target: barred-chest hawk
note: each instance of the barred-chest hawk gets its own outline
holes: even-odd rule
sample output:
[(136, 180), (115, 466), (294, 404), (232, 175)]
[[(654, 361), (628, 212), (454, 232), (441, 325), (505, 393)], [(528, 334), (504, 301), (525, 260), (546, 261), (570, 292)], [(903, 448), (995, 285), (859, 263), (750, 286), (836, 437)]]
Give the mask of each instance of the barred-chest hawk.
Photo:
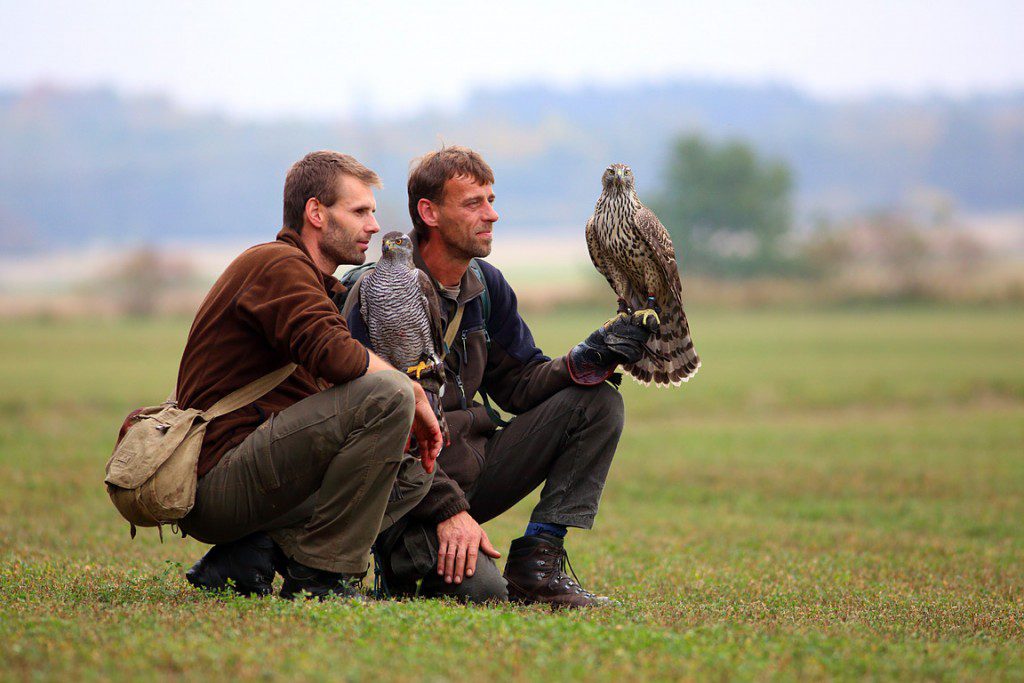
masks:
[(693, 376), (702, 363), (695, 351), (683, 307), (680, 279), (673, 246), (669, 234), (656, 215), (642, 204), (636, 192), (631, 168), (622, 164), (611, 164), (602, 175), (603, 190), (586, 225), (586, 237), (590, 256), (596, 268), (606, 279), (618, 298), (620, 316), (639, 316), (644, 323), (651, 317), (658, 321), (658, 330), (649, 341), (644, 358), (622, 368), (642, 384), (678, 385)]
[(414, 266), (411, 239), (400, 232), (394, 231), (383, 235), (382, 256), (373, 270), (363, 277), (359, 285), (360, 309), (373, 350), (394, 366), (422, 385), (433, 407), (446, 444), (449, 436), (440, 400), (444, 384), (443, 355), (443, 336), (438, 295), (428, 275)]

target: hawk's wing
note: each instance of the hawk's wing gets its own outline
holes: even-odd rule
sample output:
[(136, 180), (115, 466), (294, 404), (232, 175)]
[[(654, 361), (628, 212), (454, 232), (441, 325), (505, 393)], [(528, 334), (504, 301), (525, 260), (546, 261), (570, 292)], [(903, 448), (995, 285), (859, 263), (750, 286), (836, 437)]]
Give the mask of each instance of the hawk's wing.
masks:
[(673, 244), (667, 231), (654, 212), (642, 205), (634, 216), (634, 220), (638, 234), (654, 255), (655, 264), (664, 277), (666, 284), (671, 291), (674, 299), (681, 307), (681, 284)]
[(440, 358), (445, 352), (443, 346), (443, 331), (439, 296), (429, 276), (421, 270), (417, 269), (420, 288), (426, 306), (431, 328), (431, 335), (434, 346), (434, 353)]

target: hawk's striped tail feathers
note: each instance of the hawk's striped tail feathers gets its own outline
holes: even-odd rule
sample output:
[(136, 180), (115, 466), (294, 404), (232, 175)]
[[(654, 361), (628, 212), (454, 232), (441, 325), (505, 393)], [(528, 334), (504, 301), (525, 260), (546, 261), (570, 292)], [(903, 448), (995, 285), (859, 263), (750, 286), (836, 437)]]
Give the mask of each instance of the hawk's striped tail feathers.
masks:
[(623, 370), (641, 384), (646, 385), (653, 383), (657, 386), (677, 386), (693, 377), (701, 367), (701, 361), (694, 348), (685, 314), (678, 304), (673, 303), (665, 308), (664, 312), (660, 315), (661, 325), (657, 334), (647, 343), (652, 352), (634, 364), (623, 366)]

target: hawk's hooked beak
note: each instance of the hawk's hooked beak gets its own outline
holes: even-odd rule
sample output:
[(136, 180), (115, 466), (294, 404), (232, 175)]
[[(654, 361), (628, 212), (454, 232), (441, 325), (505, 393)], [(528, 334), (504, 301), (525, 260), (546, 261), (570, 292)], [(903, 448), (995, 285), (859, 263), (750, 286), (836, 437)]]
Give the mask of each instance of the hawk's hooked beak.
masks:
[(390, 250), (394, 246), (394, 242), (391, 240), (384, 240), (382, 244), (382, 252), (386, 252)]

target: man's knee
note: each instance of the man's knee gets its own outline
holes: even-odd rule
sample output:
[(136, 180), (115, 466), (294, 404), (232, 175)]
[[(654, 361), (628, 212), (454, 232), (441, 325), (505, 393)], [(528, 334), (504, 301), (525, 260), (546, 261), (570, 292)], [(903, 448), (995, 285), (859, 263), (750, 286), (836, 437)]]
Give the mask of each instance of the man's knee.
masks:
[(624, 422), (624, 404), (621, 394), (617, 389), (606, 383), (595, 386), (574, 386), (559, 392), (565, 395), (565, 399), (575, 404), (582, 406), (582, 411), (587, 421), (607, 427), (613, 431), (621, 432)]
[(495, 562), (489, 557), (481, 555), (478, 559), (476, 573), (463, 581), (455, 591), (455, 595), (462, 601), (474, 604), (482, 604), (492, 602), (508, 602), (507, 583), (501, 574)]
[(369, 401), (377, 400), (388, 406), (392, 406), (397, 411), (407, 413), (411, 423), (415, 400), (412, 383), (408, 376), (397, 370), (384, 370), (371, 374), (368, 378), (373, 384), (370, 391)]
[[(383, 420), (400, 431), (411, 428), (415, 407), (415, 399), (411, 380), (405, 374), (395, 370), (383, 370), (358, 378), (352, 382), (362, 386), (339, 385), (327, 391), (354, 391), (354, 399), (359, 401), (364, 423), (371, 423), (376, 420)], [(344, 410), (348, 401), (338, 401), (338, 410)]]

